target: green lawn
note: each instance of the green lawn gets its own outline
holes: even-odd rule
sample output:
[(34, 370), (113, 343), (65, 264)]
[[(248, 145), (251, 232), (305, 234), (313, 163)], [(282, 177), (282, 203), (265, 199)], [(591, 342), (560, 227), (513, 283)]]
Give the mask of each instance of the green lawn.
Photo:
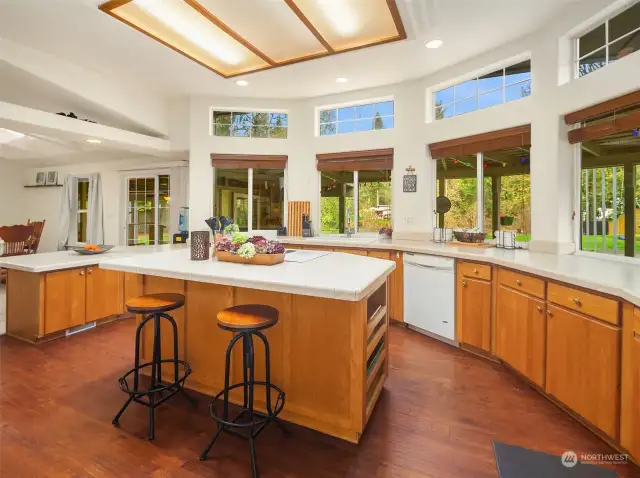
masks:
[[(594, 236), (582, 236), (582, 250), (589, 251), (593, 251), (595, 247), (597, 251), (602, 251), (602, 236), (595, 236), (595, 246), (594, 248)], [(605, 237), (605, 247), (608, 253), (613, 253), (614, 242), (614, 238), (611, 234)], [(622, 255), (624, 254), (625, 240), (617, 238), (617, 252)], [(635, 250), (640, 253), (640, 234), (635, 235)]]

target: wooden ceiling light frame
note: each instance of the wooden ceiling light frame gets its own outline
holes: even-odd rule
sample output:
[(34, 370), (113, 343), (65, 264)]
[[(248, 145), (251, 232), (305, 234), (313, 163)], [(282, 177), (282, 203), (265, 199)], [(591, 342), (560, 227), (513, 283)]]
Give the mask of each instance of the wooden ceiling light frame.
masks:
[(236, 73), (226, 74), (165, 41), (117, 15), (114, 10), (129, 3), (134, 0), (110, 0), (100, 5), (99, 9), (110, 16), (142, 33), (169, 48), (221, 76), (226, 79), (258, 72), (311, 60), (407, 39), (407, 34), (397, 4), (397, 0), (385, 0), (397, 32), (396, 35), (353, 47), (337, 50), (329, 43), (300, 9), (294, 0), (284, 0), (286, 4), (314, 36), (326, 51), (297, 57), (281, 61), (277, 61), (271, 58), (250, 42), (239, 34), (208, 10), (196, 0), (182, 0), (188, 5), (233, 39), (267, 63), (266, 66)]

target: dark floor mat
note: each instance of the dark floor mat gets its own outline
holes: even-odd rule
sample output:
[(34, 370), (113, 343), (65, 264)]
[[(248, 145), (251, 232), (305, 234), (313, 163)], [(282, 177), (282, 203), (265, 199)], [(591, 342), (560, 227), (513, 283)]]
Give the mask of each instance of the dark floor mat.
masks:
[(618, 474), (613, 470), (603, 468), (594, 465), (579, 463), (572, 467), (568, 467), (563, 464), (560, 456), (552, 455), (494, 441), (494, 449), (499, 478), (618, 478)]

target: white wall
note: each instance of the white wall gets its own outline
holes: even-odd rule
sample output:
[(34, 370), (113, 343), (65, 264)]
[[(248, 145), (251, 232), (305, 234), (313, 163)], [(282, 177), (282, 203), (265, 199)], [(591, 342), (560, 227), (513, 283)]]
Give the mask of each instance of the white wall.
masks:
[[(426, 145), (434, 142), (526, 124), (532, 125), (531, 171), (532, 193), (532, 250), (565, 253), (574, 251), (573, 236), (574, 149), (568, 142), (564, 114), (628, 92), (638, 88), (637, 73), (640, 69), (640, 53), (628, 56), (594, 73), (576, 80), (568, 78), (567, 73), (571, 67), (572, 38), (597, 18), (623, 7), (633, 0), (585, 0), (571, 4), (567, 10), (543, 30), (422, 79), (384, 87), (298, 101), (256, 100), (236, 98), (192, 98), (190, 110), (190, 203), (193, 228), (211, 214), (213, 174), (209, 157), (210, 153), (288, 154), (288, 200), (311, 200), (316, 230), (319, 225), (319, 186), (314, 157), (318, 153), (394, 147), (393, 194), (393, 214), (394, 230), (399, 233), (430, 233), (434, 224), (433, 204), (435, 181), (433, 164)], [(426, 122), (428, 98), (434, 90), (469, 78), (513, 57), (530, 56), (532, 61), (532, 95), (524, 99), (445, 120)], [(395, 129), (324, 137), (314, 135), (316, 106), (393, 96), (395, 100)], [(209, 108), (213, 106), (225, 107), (283, 109), (289, 112), (289, 136), (287, 140), (263, 139), (220, 138), (209, 135)], [(418, 184), (416, 193), (402, 193), (402, 174), (410, 164), (416, 169)]]
[(28, 218), (25, 214), (24, 209), (19, 205), (24, 204), (26, 190), (23, 188), (23, 184), (24, 169), (19, 162), (0, 159), (0, 226), (5, 226), (26, 223)]
[[(125, 176), (139, 171), (143, 174), (149, 170), (167, 170), (171, 175), (171, 192), (173, 201), (171, 215), (171, 234), (177, 231), (177, 215), (181, 205), (178, 199), (183, 194), (184, 182), (176, 168), (185, 166), (183, 161), (172, 161), (149, 157), (149, 158), (69, 165), (25, 169), (20, 179), (20, 184), (34, 184), (37, 171), (58, 171), (58, 181), (61, 185), (68, 174), (78, 175), (96, 173), (101, 173), (103, 191), (105, 244), (123, 245), (125, 183)], [(24, 195), (22, 216), (38, 220), (47, 219), (38, 252), (51, 252), (56, 250), (62, 193), (62, 188), (26, 188)]]

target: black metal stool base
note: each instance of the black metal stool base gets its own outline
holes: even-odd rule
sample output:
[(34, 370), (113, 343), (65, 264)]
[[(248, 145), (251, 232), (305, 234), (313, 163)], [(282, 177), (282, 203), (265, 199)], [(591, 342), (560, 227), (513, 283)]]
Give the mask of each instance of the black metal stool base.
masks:
[[(122, 415), (131, 403), (134, 402), (149, 408), (149, 422), (148, 439), (152, 441), (155, 437), (155, 409), (159, 406), (178, 393), (182, 394), (190, 403), (193, 407), (197, 406), (196, 402), (190, 397), (184, 389), (184, 382), (191, 373), (191, 369), (188, 363), (178, 359), (178, 347), (177, 326), (172, 317), (163, 313), (155, 313), (144, 318), (136, 329), (135, 366), (118, 379), (121, 390), (129, 395), (127, 400), (111, 422), (115, 426), (119, 426), (119, 421)], [(154, 332), (153, 353), (152, 361), (140, 364), (140, 337), (143, 326), (153, 319)], [(161, 359), (160, 318), (168, 319), (173, 328), (174, 350), (173, 359)], [(140, 387), (140, 374), (142, 370), (151, 368), (150, 385), (146, 388)], [(169, 365), (173, 373), (173, 382), (163, 382), (162, 369), (163, 364)], [(131, 377), (133, 384), (129, 384)]]
[[(285, 394), (281, 389), (270, 382), (270, 353), (268, 341), (260, 331), (254, 329), (238, 333), (230, 342), (226, 352), (225, 375), (225, 387), (213, 399), (209, 409), (210, 415), (217, 423), (217, 430), (210, 442), (200, 456), (201, 461), (206, 460), (209, 452), (223, 432), (249, 441), (252, 472), (254, 478), (259, 477), (255, 453), (255, 440), (268, 424), (275, 421), (284, 431), (284, 427), (278, 417), (285, 405)], [(241, 338), (243, 342), (243, 382), (230, 385), (230, 361), (232, 348)], [(255, 381), (254, 376), (254, 357), (253, 334), (261, 339), (265, 347), (265, 381)], [(232, 420), (229, 416), (229, 395), (232, 390), (243, 388), (243, 405), (238, 415)], [(267, 413), (258, 412), (254, 410), (254, 394), (256, 386), (264, 387)], [(216, 405), (222, 399), (223, 410), (222, 417), (217, 413)], [(272, 407), (272, 391), (276, 392), (277, 396), (274, 406)], [(241, 421), (246, 417), (247, 421)]]

